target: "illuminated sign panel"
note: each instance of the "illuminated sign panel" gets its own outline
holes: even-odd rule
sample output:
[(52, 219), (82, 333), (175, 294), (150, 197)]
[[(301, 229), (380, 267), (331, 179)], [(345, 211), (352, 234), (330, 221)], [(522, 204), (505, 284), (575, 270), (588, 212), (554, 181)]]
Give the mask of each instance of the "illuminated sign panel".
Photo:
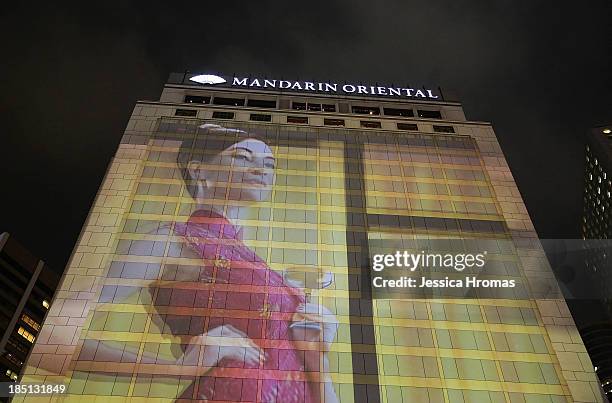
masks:
[(221, 77), (214, 75), (199, 75), (190, 78), (191, 81), (197, 82), (201, 84), (219, 84), (224, 83), (227, 81)]
[(382, 96), (400, 98), (411, 98), (433, 100), (439, 100), (441, 96), (431, 89), (398, 87), (373, 85), (327, 83), (319, 82), (282, 80), (246, 77), (233, 77), (227, 79), (223, 77), (215, 75), (196, 75), (189, 78), (189, 81), (207, 85), (217, 85), (229, 83), (231, 87), (285, 90), (318, 93), (325, 93), (339, 95), (357, 95)]

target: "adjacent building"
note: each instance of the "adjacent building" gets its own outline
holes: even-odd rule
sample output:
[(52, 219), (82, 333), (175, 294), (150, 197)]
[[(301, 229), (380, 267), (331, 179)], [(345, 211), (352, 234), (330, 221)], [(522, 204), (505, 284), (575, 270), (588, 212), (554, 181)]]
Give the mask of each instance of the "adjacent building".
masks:
[(21, 376), (24, 365), (37, 338), (50, 306), (54, 293), (59, 281), (59, 275), (49, 269), (45, 262), (34, 256), (22, 245), (7, 233), (1, 233), (0, 238), (0, 283), (2, 290), (0, 297), (0, 373), (3, 382), (17, 382)]
[(594, 323), (590, 325), (580, 328), (580, 332), (588, 352), (594, 365), (595, 370), (601, 382), (601, 385), (609, 401), (612, 396), (612, 321), (603, 321), (605, 322)]
[[(583, 201), (582, 233), (584, 240), (606, 240), (612, 238), (612, 179), (609, 175), (612, 171), (612, 125), (593, 128), (587, 133), (585, 183)], [(593, 284), (600, 285), (597, 294), (612, 314), (612, 281), (611, 258), (600, 246), (605, 244), (599, 241), (595, 241), (591, 250), (594, 251), (587, 256), (586, 273)]]
[[(158, 101), (138, 101), (90, 212), (28, 364), (24, 381), (68, 384), (68, 400), (182, 399), (290, 401), (393, 402), (594, 402), (603, 401), (595, 371), (565, 302), (550, 281), (553, 277), (526, 209), (490, 123), (467, 120), (460, 103), (445, 98), (439, 90), (425, 87), (315, 82), (183, 73), (171, 75)], [(489, 252), (489, 263), (500, 276), (520, 282), (530, 293), (506, 298), (373, 297), (369, 256), (380, 243), (426, 239), (475, 241)], [(229, 339), (248, 344), (241, 354), (227, 351)], [(316, 312), (301, 310), (304, 302)], [(323, 336), (313, 341), (312, 332)]]
[(582, 233), (586, 249), (584, 270), (581, 276), (588, 285), (591, 292), (590, 297), (597, 301), (581, 302), (585, 304), (589, 303), (602, 311), (601, 317), (587, 320), (579, 328), (593, 362), (597, 369), (597, 373), (608, 398), (612, 397), (612, 279), (612, 260), (610, 242), (612, 235), (612, 179), (610, 175), (612, 171), (612, 125), (604, 125), (590, 129), (587, 133), (586, 140), (585, 182), (583, 200)]

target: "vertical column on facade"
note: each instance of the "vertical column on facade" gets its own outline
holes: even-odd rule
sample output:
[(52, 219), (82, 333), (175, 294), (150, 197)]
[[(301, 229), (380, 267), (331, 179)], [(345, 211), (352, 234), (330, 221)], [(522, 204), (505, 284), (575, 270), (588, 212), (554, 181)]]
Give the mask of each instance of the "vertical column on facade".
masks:
[[(473, 132), (476, 139), (503, 215), (518, 253), (521, 264), (525, 270), (529, 280), (545, 280), (542, 276), (551, 278), (551, 284), (557, 283), (551, 270), (519, 191), (492, 129), (493, 128), (474, 128)], [(566, 395), (572, 402), (603, 402), (598, 381), (591, 362), (564, 298), (560, 295), (557, 299), (535, 299), (536, 306), (551, 343), (551, 347), (558, 361), (555, 365), (564, 379), (560, 380), (567, 390)], [(542, 274), (542, 268), (548, 268), (547, 273)]]
[(51, 307), (28, 362), (22, 382), (61, 383), (67, 374), (83, 328), (99, 294), (108, 264), (107, 260), (112, 254), (112, 249), (123, 217), (129, 207), (130, 196), (136, 183), (137, 176), (146, 154), (146, 145), (121, 144), (109, 167), (83, 228)]

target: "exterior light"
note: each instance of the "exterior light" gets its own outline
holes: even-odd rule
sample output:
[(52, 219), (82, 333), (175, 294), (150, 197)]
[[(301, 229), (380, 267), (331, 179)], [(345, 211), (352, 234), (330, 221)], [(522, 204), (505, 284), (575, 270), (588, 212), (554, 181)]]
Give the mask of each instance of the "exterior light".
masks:
[(202, 84), (216, 84), (225, 83), (226, 81), (225, 79), (216, 75), (199, 75), (192, 77), (188, 80), (193, 81)]
[(49, 309), (50, 304), (49, 303), (46, 299), (42, 301), (42, 306), (47, 309)]
[(612, 133), (612, 130), (609, 128), (605, 128), (604, 130), (603, 128), (603, 132), (604, 134), (608, 134)]

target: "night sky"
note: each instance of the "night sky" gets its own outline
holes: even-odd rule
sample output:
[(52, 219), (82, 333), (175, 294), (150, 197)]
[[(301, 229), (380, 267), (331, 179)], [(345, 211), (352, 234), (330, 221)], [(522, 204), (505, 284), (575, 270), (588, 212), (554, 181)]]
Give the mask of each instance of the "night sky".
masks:
[(0, 19), (2, 86), (0, 90), (2, 206), (0, 210), (0, 231), (8, 231), (59, 272), (63, 270), (136, 101), (157, 99), (169, 72), (189, 70), (194, 72), (243, 73), (281, 78), (440, 86), (462, 100), (468, 120), (491, 121), (538, 232), (541, 238), (574, 238), (579, 236), (584, 149), (582, 137), (589, 127), (612, 122), (612, 1), (590, 0), (585, 2), (531, 1), (422, 1), (368, 2), (330, 0), (323, 2), (170, 2), (158, 7), (152, 3), (102, 2), (95, 8), (74, 8), (51, 2), (36, 6), (29, 2), (3, 4)]

